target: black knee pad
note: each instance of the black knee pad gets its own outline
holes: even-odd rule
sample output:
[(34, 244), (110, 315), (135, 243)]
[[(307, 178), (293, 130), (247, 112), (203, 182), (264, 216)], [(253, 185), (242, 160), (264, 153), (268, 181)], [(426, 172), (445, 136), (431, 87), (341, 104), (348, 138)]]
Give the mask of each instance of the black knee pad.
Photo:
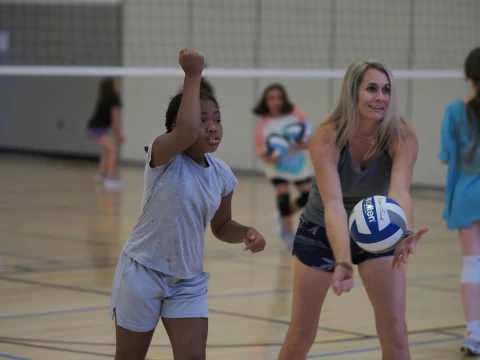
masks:
[(291, 214), (290, 200), (290, 196), (288, 193), (286, 194), (277, 195), (277, 205), (279, 210), (282, 217), (287, 216)]
[(305, 206), (308, 200), (309, 194), (309, 192), (302, 192), (300, 196), (297, 198), (296, 202), (302, 209)]

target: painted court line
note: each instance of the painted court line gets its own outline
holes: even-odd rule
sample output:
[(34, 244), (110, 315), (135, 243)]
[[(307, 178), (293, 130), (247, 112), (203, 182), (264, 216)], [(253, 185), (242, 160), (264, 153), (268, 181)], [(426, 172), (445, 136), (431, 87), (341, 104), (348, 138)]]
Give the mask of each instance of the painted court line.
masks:
[(12, 315), (0, 316), (0, 321), (3, 320), (21, 319), (24, 318), (39, 317), (50, 316), (61, 315), (79, 313), (97, 311), (108, 310), (109, 306), (100, 306), (98, 307), (92, 307), (73, 309), (62, 310), (56, 311), (40, 312), (34, 313), (16, 314)]
[[(90, 307), (74, 309), (70, 309), (55, 311), (42, 312), (19, 314), (0, 316), (0, 320), (8, 320), (35, 317), (52, 316), (66, 314), (70, 314), (93, 311), (102, 311), (108, 309), (108, 306), (99, 306), (95, 307)], [(289, 288), (280, 288), (282, 289), (261, 290), (248, 292), (238, 293), (231, 293), (211, 295), (209, 296), (209, 300), (213, 300), (229, 298), (237, 298), (255, 296), (260, 296), (274, 294), (282, 294), (289, 293), (293, 290)], [(438, 278), (438, 274), (433, 276), (423, 276), (416, 278), (410, 279), (414, 281), (420, 279), (424, 280), (427, 278)], [(443, 274), (442, 277), (447, 277), (451, 276), (451, 274)], [(356, 285), (361, 287), (361, 284)]]
[(26, 255), (18, 253), (6, 251), (0, 251), (0, 256), (11, 258), (16, 258), (28, 260), (36, 260), (47, 263), (48, 264), (57, 264), (61, 263), (61, 260), (56, 259), (37, 256), (30, 255)]
[[(373, 352), (380, 351), (382, 347), (368, 347), (370, 348), (365, 348), (353, 350), (333, 352), (320, 354), (314, 354), (307, 357), (307, 359), (315, 359), (320, 358), (333, 357), (345, 355), (349, 355), (368, 352)], [(433, 340), (413, 342), (409, 344), (410, 347), (414, 347), (449, 342), (458, 341), (462, 340), (457, 337), (449, 337), (451, 338), (446, 338)]]
[[(99, 306), (95, 307), (87, 307), (83, 308), (69, 309), (54, 311), (41, 312), (18, 314), (0, 316), (0, 320), (10, 320), (26, 318), (37, 317), (53, 316), (87, 312), (100, 311), (108, 310), (108, 306)], [(211, 295), (208, 299), (219, 299), (237, 297), (260, 296), (275, 293), (283, 293), (292, 291), (290, 289), (280, 289), (276, 290), (270, 290), (239, 293)]]
[(29, 360), (25, 358), (22, 358), (6, 354), (4, 354), (0, 353), (0, 358), (14, 360)]

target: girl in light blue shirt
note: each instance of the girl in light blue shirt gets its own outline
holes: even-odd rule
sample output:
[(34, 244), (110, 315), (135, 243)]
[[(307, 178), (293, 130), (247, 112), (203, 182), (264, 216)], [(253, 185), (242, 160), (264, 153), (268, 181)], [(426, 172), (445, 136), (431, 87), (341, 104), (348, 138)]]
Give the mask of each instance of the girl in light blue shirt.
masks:
[(445, 205), (443, 213), (448, 229), (453, 230), (458, 230), (463, 254), (463, 267), (461, 277), (461, 284), (464, 313), (467, 324), (467, 335), (461, 351), (474, 355), (480, 355), (480, 319), (478, 298), (480, 298), (480, 47), (476, 47), (468, 55), (464, 64), (465, 77), (472, 85), (472, 94), (465, 99), (452, 101), (446, 108), (444, 115), (441, 133), (441, 144), (439, 154), (439, 159), (448, 166), (445, 193)]

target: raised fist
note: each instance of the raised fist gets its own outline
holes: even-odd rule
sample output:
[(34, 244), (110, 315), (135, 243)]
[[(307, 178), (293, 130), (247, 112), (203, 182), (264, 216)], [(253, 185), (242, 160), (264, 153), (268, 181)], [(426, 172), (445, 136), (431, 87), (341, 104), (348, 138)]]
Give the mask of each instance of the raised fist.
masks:
[(185, 47), (180, 50), (179, 57), (179, 63), (182, 68), (186, 74), (191, 75), (196, 75), (201, 74), (204, 68), (204, 59), (202, 55)]

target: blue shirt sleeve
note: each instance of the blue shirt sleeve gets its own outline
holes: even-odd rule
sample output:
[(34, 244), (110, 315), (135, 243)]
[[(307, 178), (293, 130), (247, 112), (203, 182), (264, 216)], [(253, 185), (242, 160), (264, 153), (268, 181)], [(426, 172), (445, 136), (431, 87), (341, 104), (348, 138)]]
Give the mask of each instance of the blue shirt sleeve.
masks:
[(444, 113), (441, 130), (440, 147), (438, 157), (440, 161), (443, 161), (448, 163), (450, 159), (453, 155), (455, 143), (454, 145), (455, 138), (454, 140), (454, 117), (453, 119), (451, 108), (447, 107)]

